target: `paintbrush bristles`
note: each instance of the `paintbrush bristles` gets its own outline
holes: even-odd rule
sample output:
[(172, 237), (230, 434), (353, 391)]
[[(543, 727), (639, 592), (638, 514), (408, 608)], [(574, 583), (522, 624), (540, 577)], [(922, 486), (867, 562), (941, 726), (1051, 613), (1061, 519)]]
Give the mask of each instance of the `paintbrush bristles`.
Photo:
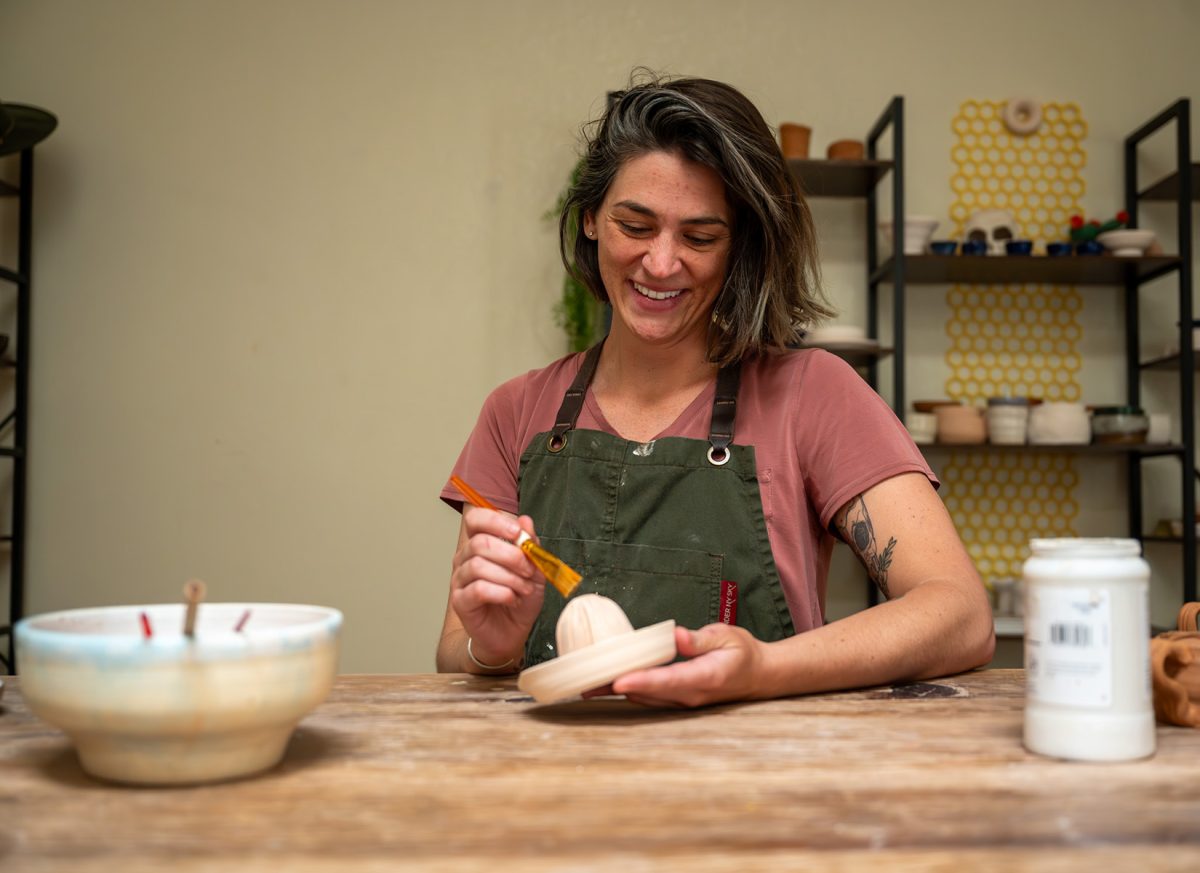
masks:
[(527, 540), (520, 545), (529, 558), (539, 569), (547, 579), (559, 592), (565, 598), (569, 598), (581, 580), (581, 575), (554, 555), (539, 546), (531, 540)]

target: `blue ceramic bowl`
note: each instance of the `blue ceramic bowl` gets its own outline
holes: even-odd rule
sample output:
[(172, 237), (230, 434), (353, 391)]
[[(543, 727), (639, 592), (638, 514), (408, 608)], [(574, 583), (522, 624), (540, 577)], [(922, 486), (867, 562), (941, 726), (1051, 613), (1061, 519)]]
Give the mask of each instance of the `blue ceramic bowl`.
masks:
[(1072, 251), (1072, 247), (1070, 243), (1062, 242), (1047, 243), (1046, 250), (1048, 256), (1055, 257), (1070, 255)]
[(1094, 240), (1087, 240), (1076, 244), (1075, 249), (1077, 255), (1097, 255), (1103, 253), (1105, 250), (1102, 244)]
[(1031, 255), (1033, 244), (1031, 240), (1011, 240), (1006, 243), (1006, 252), (1010, 255)]
[(953, 240), (936, 240), (929, 243), (930, 252), (937, 255), (954, 255), (957, 249), (958, 243)]
[(967, 240), (962, 243), (961, 252), (964, 255), (987, 255), (987, 243), (983, 241), (971, 240)]

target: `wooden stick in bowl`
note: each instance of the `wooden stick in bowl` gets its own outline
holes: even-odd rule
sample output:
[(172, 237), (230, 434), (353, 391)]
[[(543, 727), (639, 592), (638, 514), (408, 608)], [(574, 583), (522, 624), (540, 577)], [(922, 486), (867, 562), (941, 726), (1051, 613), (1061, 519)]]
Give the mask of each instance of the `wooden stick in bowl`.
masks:
[(195, 579), (187, 582), (184, 586), (183, 591), (187, 605), (183, 632), (186, 637), (194, 637), (195, 623), (199, 604), (204, 598), (206, 591), (205, 582)]

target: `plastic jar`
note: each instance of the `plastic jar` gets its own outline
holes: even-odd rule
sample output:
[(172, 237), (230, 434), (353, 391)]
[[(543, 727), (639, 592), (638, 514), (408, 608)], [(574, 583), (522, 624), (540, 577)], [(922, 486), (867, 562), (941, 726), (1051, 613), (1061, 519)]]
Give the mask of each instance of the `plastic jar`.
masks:
[(1150, 421), (1141, 408), (1129, 406), (1096, 407), (1093, 411), (1091, 423), (1093, 438), (1096, 443), (1113, 444), (1137, 444), (1146, 442)]
[(993, 397), (988, 399), (987, 416), (987, 426), (988, 438), (993, 444), (1008, 445), (1024, 444), (1026, 440), (1029, 411), (1028, 399), (1021, 397)]
[(1023, 743), (1030, 751), (1054, 757), (1093, 761), (1119, 761), (1147, 757), (1155, 751), (1155, 728), (1150, 675), (1148, 597), (1150, 570), (1135, 539), (1031, 539), (1032, 556), (1024, 563), (1026, 700)]

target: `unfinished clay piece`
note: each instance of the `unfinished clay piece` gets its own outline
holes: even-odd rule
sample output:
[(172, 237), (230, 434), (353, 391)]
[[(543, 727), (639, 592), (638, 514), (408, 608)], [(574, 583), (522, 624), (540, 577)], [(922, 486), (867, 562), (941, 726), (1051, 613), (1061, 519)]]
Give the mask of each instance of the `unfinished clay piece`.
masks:
[(1200, 727), (1200, 632), (1174, 631), (1157, 635), (1151, 641), (1151, 660), (1154, 708), (1160, 722), (1185, 726)]
[(544, 703), (565, 699), (602, 686), (631, 671), (665, 663), (675, 658), (674, 620), (668, 620), (635, 631), (618, 604), (607, 597), (585, 593), (570, 600), (560, 616), (555, 632), (559, 657), (521, 672), (517, 687)]

